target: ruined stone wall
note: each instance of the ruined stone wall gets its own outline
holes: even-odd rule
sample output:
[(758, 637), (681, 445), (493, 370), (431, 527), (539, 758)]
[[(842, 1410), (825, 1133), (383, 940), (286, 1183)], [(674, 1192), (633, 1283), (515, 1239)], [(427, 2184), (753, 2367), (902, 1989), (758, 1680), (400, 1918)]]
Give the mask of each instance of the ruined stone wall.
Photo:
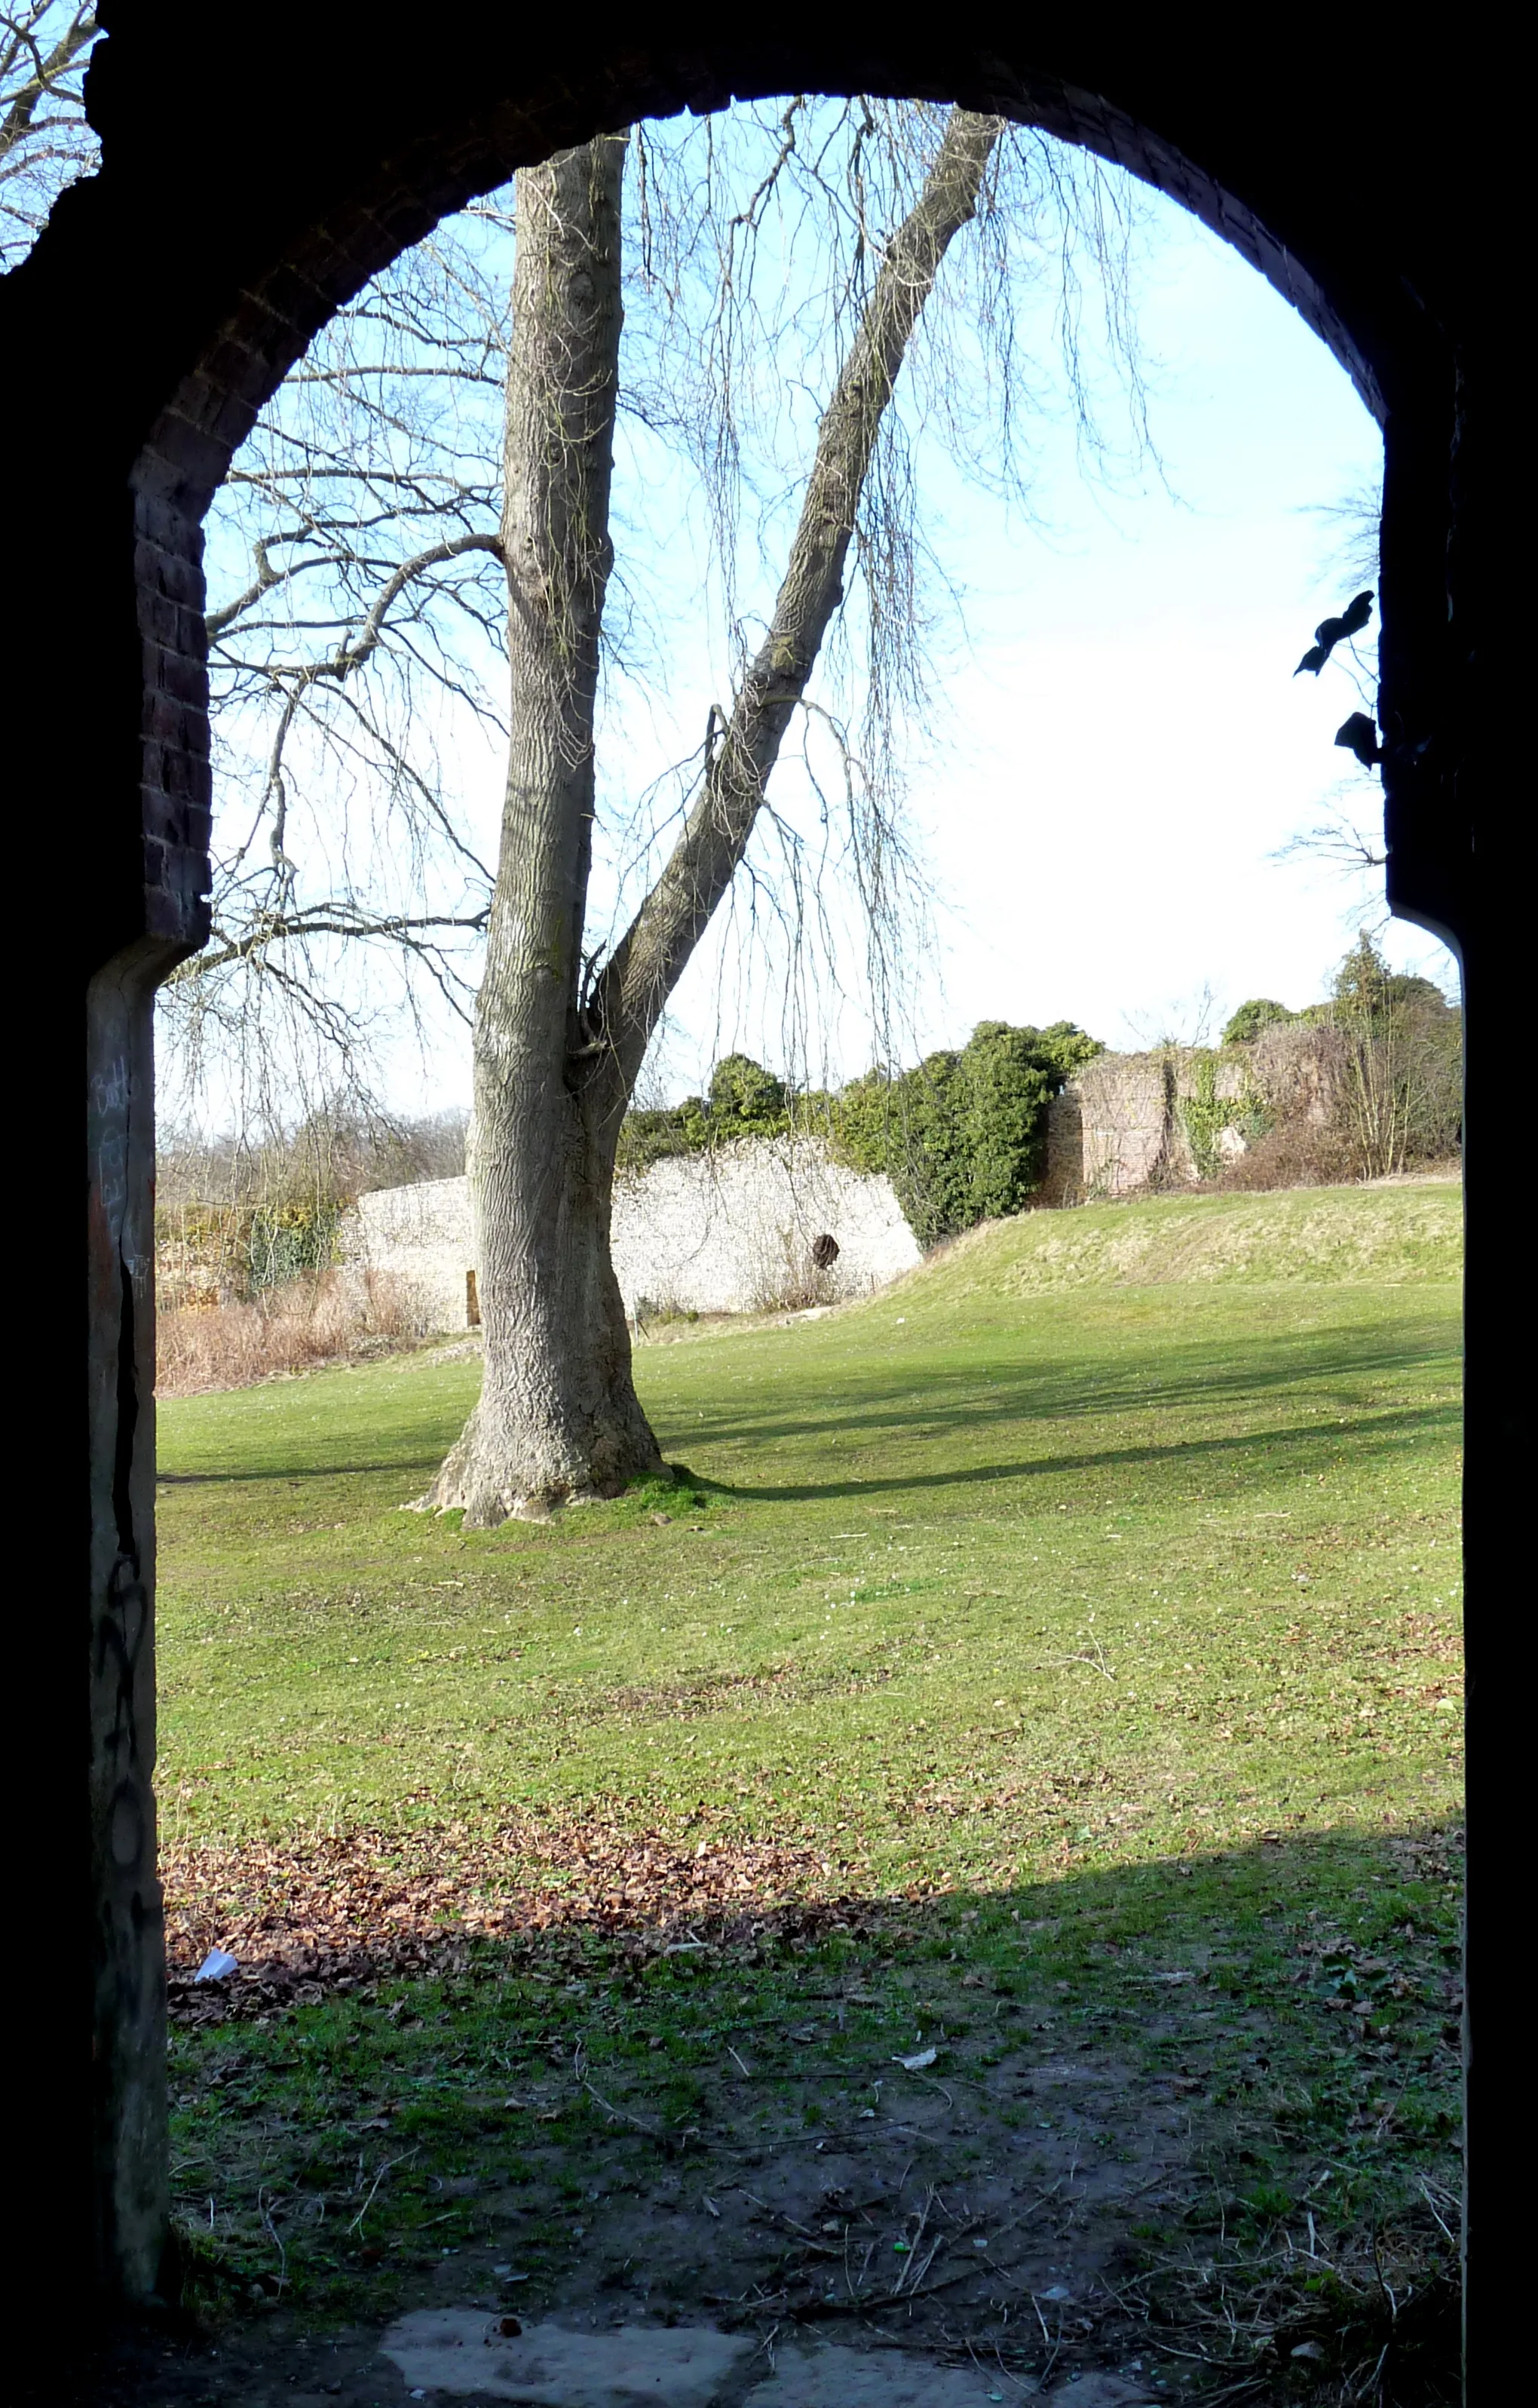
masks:
[[(1104, 1054), (1085, 1066), (1048, 1108), (1047, 1166), (1039, 1200), (1044, 1204), (1068, 1205), (1196, 1183), (1200, 1178), (1180, 1107), (1195, 1096), (1200, 1050), (1172, 1047), (1136, 1054)], [(1213, 1092), (1219, 1102), (1238, 1102), (1248, 1088), (1275, 1119), (1300, 1117), (1323, 1125), (1334, 1111), (1339, 1046), (1329, 1026), (1295, 1021), (1268, 1025), (1252, 1044), (1227, 1048), (1217, 1059)], [(1230, 1159), (1247, 1149), (1242, 1130), (1230, 1126), (1218, 1136), (1218, 1153)]]
[(1125, 1055), (1105, 1054), (1089, 1062), (1048, 1109), (1047, 1169), (1041, 1200), (1060, 1205), (1117, 1197), (1166, 1182), (1172, 1136), (1174, 1083), (1170, 1059), (1162, 1052)]
[(1295, 1022), (1274, 1024), (1262, 1029), (1249, 1049), (1254, 1080), (1275, 1118), (1303, 1118), (1317, 1127), (1327, 1125), (1334, 1116), (1339, 1098), (1343, 1047), (1339, 1033), (1326, 1025)]
[[(670, 1157), (617, 1180), (612, 1227), (613, 1260), (627, 1310), (735, 1312), (845, 1298), (869, 1293), (919, 1262), (919, 1249), (889, 1182), (835, 1165), (815, 1140), (744, 1141), (704, 1154)], [(387, 1272), (412, 1284), (435, 1326), (454, 1330), (471, 1326), (475, 1247), (468, 1180), (462, 1178), (368, 1193), (347, 1217), (339, 1244), (349, 1268)], [(813, 1263), (813, 1241), (826, 1234), (837, 1241), (838, 1256), (824, 1268)]]
[[(815, 1139), (752, 1140), (662, 1160), (617, 1179), (612, 1230), (613, 1258), (627, 1309), (736, 1312), (865, 1295), (918, 1263), (921, 1254), (889, 1180), (839, 1167)], [(1194, 1092), (1200, 1055), (1194, 1049), (1162, 1049), (1136, 1054), (1102, 1054), (1085, 1067), (1048, 1109), (1046, 1171), (1037, 1204), (1064, 1206), (1195, 1184), (1200, 1180), (1180, 1110)], [(474, 1326), (476, 1252), (468, 1181), (459, 1177), (366, 1193), (343, 1219), (336, 1245), (345, 1269), (383, 1271), (410, 1286), (430, 1326), (455, 1330)], [(1332, 1031), (1308, 1024), (1283, 1024), (1265, 1029), (1252, 1046), (1230, 1048), (1216, 1063), (1215, 1090), (1219, 1100), (1238, 1100), (1248, 1083), (1275, 1114), (1326, 1121), (1333, 1109), (1336, 1045)], [(825, 1270), (812, 1264), (812, 1242), (825, 1233), (836, 1240), (839, 1255)], [(1242, 1132), (1230, 1127), (1217, 1140), (1224, 1156), (1246, 1150)]]

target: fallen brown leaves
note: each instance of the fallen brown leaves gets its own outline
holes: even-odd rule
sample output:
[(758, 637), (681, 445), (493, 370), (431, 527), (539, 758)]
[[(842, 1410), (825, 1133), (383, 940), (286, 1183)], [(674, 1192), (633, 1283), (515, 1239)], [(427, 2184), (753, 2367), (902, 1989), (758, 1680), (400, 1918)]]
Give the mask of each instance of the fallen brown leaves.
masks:
[[(355, 1830), (222, 1845), (169, 1845), (164, 1852), (170, 2012), (178, 2023), (202, 2023), (253, 2016), (386, 1978), (464, 1971), (477, 1940), (532, 1942), (589, 1934), (632, 1939), (644, 1949), (665, 1947), (681, 1934), (705, 1943), (847, 1920), (851, 1910), (828, 1894), (832, 1866), (812, 1847), (748, 1841), (697, 1842), (599, 1824), (507, 1819), (488, 1833), (457, 1827), (420, 1831)], [(196, 1967), (215, 1945), (236, 1956), (241, 1971), (223, 1982), (195, 1984)]]

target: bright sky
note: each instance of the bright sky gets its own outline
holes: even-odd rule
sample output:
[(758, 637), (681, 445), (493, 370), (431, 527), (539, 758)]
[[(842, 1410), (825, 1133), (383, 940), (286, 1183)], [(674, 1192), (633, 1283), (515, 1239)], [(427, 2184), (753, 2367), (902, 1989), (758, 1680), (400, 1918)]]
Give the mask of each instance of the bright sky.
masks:
[[(1194, 1025), (1199, 995), (1209, 985), (1221, 1011), (1258, 993), (1298, 1006), (1316, 997), (1357, 916), (1382, 914), (1381, 890), (1274, 855), (1301, 828), (1313, 824), (1343, 784), (1365, 825), (1378, 824), (1379, 787), (1332, 739), (1360, 698), (1345, 667), (1292, 678), (1315, 623), (1347, 598), (1354, 580), (1330, 559), (1339, 530), (1313, 511), (1379, 481), (1380, 437), (1344, 373), (1301, 318), (1234, 252), (1168, 204), (1164, 239), (1142, 316), (1149, 352), (1161, 363), (1152, 421), (1172, 494), (1151, 480), (1138, 499), (1101, 503), (1072, 475), (1058, 478), (1051, 502), (1062, 532), (1050, 543), (1027, 534), (1007, 544), (975, 513), (976, 662), (951, 684), (958, 753), (921, 800), (948, 912), (930, 1014), (936, 1037), (987, 1013), (1030, 1022), (1067, 1015), (1116, 1044), (1164, 1025)], [(1418, 931), (1397, 927), (1387, 941), (1395, 956), (1448, 977), (1449, 957)]]
[[(1029, 523), (961, 482), (939, 455), (920, 457), (946, 572), (965, 595), (965, 634), (948, 639), (910, 801), (934, 919), (933, 942), (903, 965), (901, 1056), (963, 1040), (976, 1020), (1075, 1021), (1114, 1046), (1215, 1035), (1239, 1000), (1264, 994), (1297, 1007), (1318, 997), (1359, 925), (1382, 924), (1381, 877), (1349, 879), (1317, 861), (1275, 856), (1342, 798), (1365, 828), (1379, 825), (1378, 782), (1332, 745), (1335, 727), (1369, 696), (1344, 662), (1316, 680), (1291, 674), (1316, 624), (1367, 581), (1338, 558), (1342, 530), (1320, 511), (1378, 483), (1380, 437), (1343, 372), (1297, 314), (1239, 257), (1173, 205), (1153, 197), (1135, 296), (1161, 464), (1108, 487), (1084, 476), (1066, 421), (1043, 425)], [(600, 784), (621, 802), (699, 741), (709, 702), (725, 698), (719, 640), (712, 641), (690, 494), (648, 462), (645, 437), (622, 423), (616, 488), (622, 568), (648, 612), (653, 683), (629, 683), (600, 735)], [(649, 1099), (698, 1087), (718, 1054), (738, 1044), (769, 1062), (838, 1079), (864, 1068), (876, 1047), (856, 944), (847, 944), (843, 1006), (825, 1011), (800, 1064), (788, 1065), (781, 994), (773, 974), (744, 981), (740, 935), (722, 916), (683, 978), (648, 1080)], [(404, 1041), (386, 1052), (387, 1089), (407, 1112), (469, 1102), (469, 1031), (445, 1015), (423, 1052)], [(458, 754), (464, 811), (485, 852), (494, 846), (503, 763), (472, 741)], [(1391, 958), (1457, 990), (1451, 957), (1421, 932), (1390, 923), (1383, 939)], [(1047, 280), (1029, 347), (1049, 353), (1056, 285)], [(798, 771), (782, 762), (770, 798), (793, 809)]]

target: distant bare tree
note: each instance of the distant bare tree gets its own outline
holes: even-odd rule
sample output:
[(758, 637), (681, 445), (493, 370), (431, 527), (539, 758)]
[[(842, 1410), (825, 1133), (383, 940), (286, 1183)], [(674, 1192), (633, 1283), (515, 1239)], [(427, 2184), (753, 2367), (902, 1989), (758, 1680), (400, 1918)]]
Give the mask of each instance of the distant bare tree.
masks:
[(345, 1097), (333, 1100), (287, 1126), (264, 1129), (245, 1126), (210, 1138), (197, 1129), (165, 1125), (157, 1144), (157, 1207), (307, 1204), (341, 1206), (370, 1190), (463, 1175), (467, 1114), (454, 1110), (413, 1119), (365, 1111)]
[(1392, 972), (1364, 928), (1336, 972), (1330, 1018), (1342, 1045), (1337, 1086), (1339, 1117), (1360, 1177), (1396, 1175), (1417, 1163), (1448, 1159), (1460, 1151), (1461, 1125), (1462, 1014), (1431, 982), (1417, 975)]
[(94, 165), (97, 142), (84, 116), (82, 90), (85, 68), (98, 29), (93, 7), (72, 6), (59, 0), (7, 0), (0, 7), (0, 269), (15, 266), (30, 248), (62, 190)]

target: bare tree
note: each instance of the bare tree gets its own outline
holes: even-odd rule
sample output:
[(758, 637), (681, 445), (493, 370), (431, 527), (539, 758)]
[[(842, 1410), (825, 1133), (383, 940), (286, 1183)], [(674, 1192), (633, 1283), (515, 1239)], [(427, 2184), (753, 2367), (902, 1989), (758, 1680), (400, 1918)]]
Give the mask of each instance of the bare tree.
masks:
[[(409, 1013), (470, 1012), (493, 880), (463, 809), (467, 749), (506, 744), (505, 590), (498, 549), (512, 192), (481, 203), (399, 261), (328, 326), (243, 447), (209, 522), (210, 646), (217, 779), (213, 945), (177, 974), (162, 1001), (162, 1056), (185, 1120), (206, 1064), (210, 1090), (267, 1119), (302, 1069), (309, 1102), (344, 1086), (369, 1106), (373, 1039)], [(928, 908), (902, 831), (903, 746), (938, 721), (925, 676), (953, 595), (928, 539), (914, 444), (932, 435), (1009, 507), (1029, 509), (1032, 443), (1045, 419), (1065, 407), (1102, 474), (1109, 452), (1089, 396), (1089, 305), (1104, 305), (1097, 350), (1117, 362), (1132, 404), (1134, 455), (1142, 440), (1142, 401), (1127, 320), (1130, 188), (1038, 135), (1010, 126), (994, 150), (970, 242), (904, 375), (908, 405), (884, 412), (858, 503), (846, 598), (795, 733), (800, 781), (780, 789), (727, 902), (735, 957), (784, 982), (784, 1050), (791, 1066), (810, 1058), (850, 928), (866, 929), (863, 993), (883, 1027), (898, 994), (890, 970)], [(927, 105), (798, 98), (783, 106), (634, 132), (628, 151), (627, 321), (619, 403), (636, 491), (636, 444), (695, 473), (709, 523), (708, 624), (726, 631), (731, 685), (746, 676), (755, 645), (753, 583), (777, 579), (812, 434), (810, 397), (848, 349), (893, 227), (916, 200), (945, 122)], [(591, 945), (615, 942), (671, 849), (721, 719), (710, 713), (705, 748), (638, 784), (620, 748), (594, 799), (605, 877), (590, 900)], [(625, 569), (646, 548), (624, 520), (604, 618), (601, 694), (642, 715), (667, 688), (672, 637), (657, 597)], [(1021, 335), (1033, 283), (1050, 293), (1059, 339), (1051, 356), (1031, 357)]]
[(790, 556), (768, 628), (711, 744), (696, 795), (663, 870), (606, 962), (583, 955), (594, 796), (594, 725), (601, 621), (611, 560), (609, 501), (621, 321), (620, 209), (622, 140), (607, 137), (520, 176), (503, 530), (509, 591), (513, 735), (499, 869), (476, 1026), (476, 1133), (473, 1167), (486, 1355), (481, 1398), (426, 1501), (479, 1527), (582, 1496), (615, 1493), (632, 1476), (660, 1468), (659, 1449), (632, 1385), (629, 1332), (607, 1241), (619, 1124), (658, 1018), (745, 854), (775, 764), (839, 600), (862, 489), (912, 334), (952, 239), (972, 219), (1002, 122), (953, 111), (916, 206), (889, 243), (821, 424)]
[(96, 141), (85, 119), (82, 92), (85, 66), (98, 29), (93, 7), (52, 0), (9, 0), (0, 10), (0, 269), (14, 266), (31, 247), (61, 190), (94, 165)]
[[(1381, 875), (1387, 860), (1381, 827), (1381, 810), (1364, 810), (1361, 771), (1342, 780), (1323, 800), (1318, 820), (1299, 830), (1276, 851), (1277, 860), (1305, 859), (1322, 863), (1345, 877), (1377, 907), (1379, 926), (1390, 917), (1383, 899)], [(1378, 575), (1382, 488), (1376, 485), (1352, 488), (1334, 502), (1317, 506), (1312, 514), (1323, 523), (1328, 538), (1317, 567), (1321, 587), (1328, 591), (1374, 588)], [(1377, 645), (1375, 630), (1335, 649), (1331, 657), (1331, 674), (1347, 679), (1360, 707), (1373, 711), (1377, 681)], [(1377, 803), (1377, 788), (1368, 790)]]
[(218, 797), (210, 946), (174, 974), (161, 998), (162, 1047), (186, 1119), (206, 1067), (234, 1084), (240, 1114), (267, 1125), (298, 1082), (310, 1108), (342, 1091), (363, 1111), (377, 1110), (371, 1049), (376, 1028), (434, 993), (469, 1017), (493, 882), (469, 837), (437, 748), (446, 712), (506, 743), (506, 712), (495, 671), (506, 611), (499, 538), (501, 405), (506, 367), (506, 294), (480, 251), (506, 230), (494, 201), (406, 254), (330, 325), (287, 380), (234, 465), (210, 526), (208, 640)]
[[(577, 173), (569, 160), (533, 173), (401, 261), (338, 318), (281, 391), (240, 456), (209, 526), (210, 642), (221, 802), (216, 833), (215, 944), (171, 984), (163, 1025), (184, 1065), (221, 1048), (269, 1125), (305, 1054), (313, 1097), (363, 1085), (371, 1019), (381, 1007), (347, 964), (398, 962), (408, 996), (433, 990), (465, 1010), (481, 942), (489, 944), (476, 1043), (483, 1188), (500, 1181), (505, 1204), (483, 1214), (484, 1295), (504, 1289), (506, 1340), (491, 1337), (486, 1405), (434, 1492), (487, 1520), (608, 1486), (658, 1459), (630, 1384), (628, 1343), (606, 1257), (607, 1197), (619, 1120), (670, 992), (715, 910), (778, 934), (791, 970), (833, 943), (827, 896), (841, 873), (864, 929), (876, 1018), (915, 894), (901, 821), (904, 737), (927, 721), (934, 625), (953, 598), (927, 538), (914, 444), (925, 431), (1010, 506), (1029, 508), (1031, 432), (1064, 405), (1103, 474), (1108, 466), (1085, 370), (1087, 295), (1104, 299), (1101, 351), (1126, 372), (1136, 452), (1143, 411), (1126, 320), (1127, 196), (1091, 163), (1062, 160), (1046, 138), (926, 106), (793, 100), (782, 109), (635, 133), (604, 151), (605, 175), (561, 197), (582, 264), (563, 263), (545, 178)], [(606, 781), (593, 754), (603, 692), (662, 688), (665, 634), (613, 554), (608, 466), (621, 412), (635, 441), (684, 458), (706, 499), (713, 586), (729, 659), (701, 746), (638, 792), (621, 748)], [(496, 881), (470, 842), (442, 729), (452, 711), (506, 746), (510, 772)], [(1018, 333), (1029, 281), (1048, 279), (1065, 377), (1026, 357)], [(541, 282), (569, 272), (571, 290), (544, 332), (543, 404), (520, 403), (516, 341), (535, 341)], [(764, 790), (793, 727), (812, 801), (799, 821)], [(513, 353), (496, 262), (517, 215)], [(577, 308), (583, 280), (613, 295), (601, 347)], [(926, 308), (941, 260), (963, 224), (975, 230), (947, 272), (949, 306)], [(541, 912), (557, 953), (531, 962), (518, 949)], [(755, 630), (749, 585), (772, 574), (778, 596)], [(511, 665), (511, 720), (493, 674), (498, 649)], [(596, 830), (605, 834), (605, 883), (591, 886)], [(634, 304), (620, 376), (621, 298)], [(628, 191), (629, 262), (617, 232)], [(613, 257), (597, 233), (613, 208)]]

